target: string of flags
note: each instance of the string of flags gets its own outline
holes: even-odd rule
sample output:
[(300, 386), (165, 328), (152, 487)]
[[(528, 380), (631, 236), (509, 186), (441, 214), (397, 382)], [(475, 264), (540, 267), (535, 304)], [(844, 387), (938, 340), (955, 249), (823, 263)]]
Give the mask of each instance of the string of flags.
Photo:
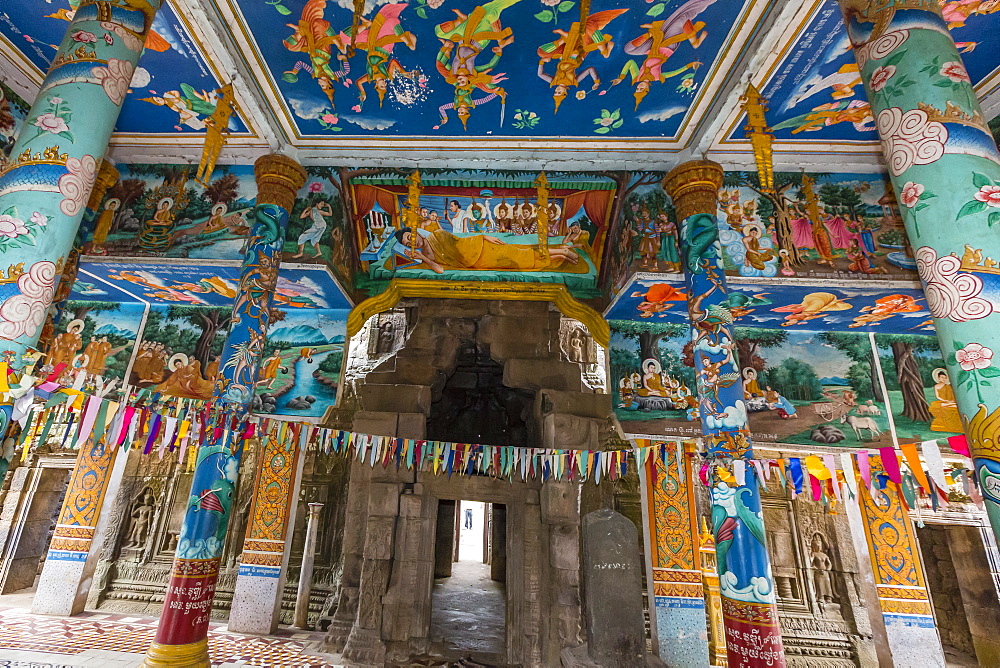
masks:
[[(12, 419), (23, 427), (17, 442), (23, 462), (29, 451), (25, 444), (44, 444), (53, 436), (59, 439), (61, 449), (76, 449), (91, 440), (127, 450), (136, 448), (146, 455), (174, 453), (192, 469), (198, 447), (220, 441), (235, 450), (255, 435), (329, 454), (349, 455), (372, 466), (392, 466), (443, 475), (485, 475), (512, 481), (534, 479), (582, 482), (620, 479), (627, 474), (630, 463), (640, 470), (655, 457), (666, 463), (675, 450), (697, 458), (697, 441), (671, 439), (634, 441), (632, 450), (589, 450), (502, 446), (400, 438), (331, 429), (311, 423), (257, 415), (240, 416), (210, 401), (181, 398), (127, 386), (122, 388), (120, 401), (107, 398), (115, 383), (84, 390), (82, 373), (69, 388), (56, 383), (56, 372), (41, 381), (27, 376), (14, 388), (5, 382), (6, 373), (0, 373), (0, 391), (13, 399)], [(841, 501), (845, 492), (856, 498), (859, 482), (873, 492), (893, 484), (909, 508), (915, 508), (917, 497), (928, 497), (934, 510), (947, 501), (949, 486), (961, 483), (970, 499), (981, 506), (982, 498), (971, 470), (961, 466), (945, 467), (939, 439), (887, 447), (772, 459), (704, 458), (697, 475), (706, 486), (712, 478), (742, 486), (751, 468), (759, 485), (766, 488), (774, 480), (791, 491), (793, 497), (825, 502)], [(945, 439), (952, 452), (968, 457), (970, 452), (964, 434)], [(872, 455), (879, 457), (877, 470), (872, 468)]]

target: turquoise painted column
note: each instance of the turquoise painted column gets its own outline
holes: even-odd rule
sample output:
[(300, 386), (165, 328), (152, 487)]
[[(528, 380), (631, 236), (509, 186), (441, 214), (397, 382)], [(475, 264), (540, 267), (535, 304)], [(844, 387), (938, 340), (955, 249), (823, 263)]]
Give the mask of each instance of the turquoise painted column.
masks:
[(839, 0), (881, 141), (890, 178), (896, 191), (910, 244), (914, 249), (918, 269), (963, 420), (993, 530), (1000, 538), (1000, 366), (993, 354), (1000, 351), (1000, 157), (967, 74), (936, 0), (910, 0), (905, 3), (877, 0)]
[(253, 395), (257, 373), (263, 351), (289, 214), (298, 190), (305, 184), (306, 172), (297, 162), (280, 155), (266, 155), (257, 160), (255, 167), (258, 191), (251, 233), (242, 267), (241, 278), (214, 395), (222, 426), (240, 425), (239, 429), (213, 431), (199, 450), (186, 512), (181, 528), (170, 579), (156, 635), (143, 665), (149, 667), (171, 666), (208, 667), (207, 634), (213, 597), (242, 455), (243, 441), (240, 435)]
[(681, 224), (681, 242), (690, 315), (702, 430), (710, 459), (733, 458), (733, 469), (738, 472), (736, 482), (726, 482), (712, 471), (712, 514), (729, 668), (785, 665), (780, 629), (755, 469), (749, 464), (752, 448), (728, 306), (724, 271), (721, 267), (717, 220), (717, 193), (722, 184), (723, 169), (712, 161), (693, 161), (678, 166), (664, 178), (664, 188), (671, 197)]
[(162, 0), (134, 0), (126, 6), (104, 1), (84, 0), (79, 5), (12, 150), (9, 160), (0, 169), (0, 248), (4, 269), (0, 278), (0, 337), (17, 365), (21, 354), (36, 343), (82, 218), (101, 163), (153, 19)]

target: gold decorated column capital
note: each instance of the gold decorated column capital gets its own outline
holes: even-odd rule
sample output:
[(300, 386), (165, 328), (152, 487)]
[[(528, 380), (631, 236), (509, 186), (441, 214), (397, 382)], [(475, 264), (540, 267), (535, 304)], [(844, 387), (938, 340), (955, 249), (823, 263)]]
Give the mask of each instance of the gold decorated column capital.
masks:
[(106, 195), (108, 190), (116, 184), (120, 175), (113, 162), (105, 158), (101, 163), (89, 198), (87, 207), (92, 211), (96, 212), (99, 208)]
[(718, 200), (718, 193), (723, 181), (723, 170), (720, 164), (707, 160), (697, 160), (684, 163), (671, 170), (663, 180), (663, 187), (671, 198), (676, 210), (678, 222), (692, 215), (703, 213), (716, 215)]
[(258, 190), (256, 204), (275, 204), (290, 212), (298, 192), (305, 183), (307, 176), (306, 170), (296, 161), (286, 156), (279, 154), (268, 154), (257, 159), (254, 165), (254, 172)]

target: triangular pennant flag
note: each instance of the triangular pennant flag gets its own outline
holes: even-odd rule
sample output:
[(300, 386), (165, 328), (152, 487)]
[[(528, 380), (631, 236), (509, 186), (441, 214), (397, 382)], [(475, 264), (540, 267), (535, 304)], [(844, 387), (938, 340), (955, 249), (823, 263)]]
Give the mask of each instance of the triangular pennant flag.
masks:
[(949, 445), (954, 452), (967, 456), (971, 456), (966, 436), (963, 434), (950, 437), (947, 440)]
[(900, 485), (902, 480), (899, 462), (896, 452), (895, 447), (891, 446), (887, 446), (879, 449), (883, 467), (890, 480)]
[(944, 478), (944, 463), (937, 440), (930, 440), (921, 443), (921, 449), (924, 460), (927, 465), (927, 472), (937, 487), (942, 490), (946, 489), (947, 485)]
[(910, 471), (918, 483), (926, 492), (930, 493), (931, 489), (930, 485), (924, 473), (923, 466), (918, 453), (916, 442), (904, 443), (899, 445)]
[(844, 476), (844, 482), (847, 486), (852, 497), (857, 498), (858, 490), (855, 469), (853, 464), (854, 460), (851, 453), (841, 453), (840, 458)]

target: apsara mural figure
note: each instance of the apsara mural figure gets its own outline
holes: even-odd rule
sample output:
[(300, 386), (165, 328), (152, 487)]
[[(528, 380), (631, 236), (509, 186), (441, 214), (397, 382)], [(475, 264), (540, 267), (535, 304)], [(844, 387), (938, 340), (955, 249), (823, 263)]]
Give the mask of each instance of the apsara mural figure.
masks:
[[(442, 125), (448, 121), (447, 110), (454, 108), (464, 128), (473, 108), (490, 101), (499, 96), (504, 103), (507, 93), (498, 84), (505, 79), (503, 74), (490, 74), (501, 58), (504, 48), (514, 41), (511, 29), (500, 24), (500, 15), (503, 10), (515, 4), (521, 0), (495, 0), (485, 5), (476, 7), (469, 16), (456, 9), (457, 18), (435, 26), (435, 33), (442, 43), (437, 59), (437, 70), (454, 89), (454, 101), (439, 108)], [(493, 56), (488, 62), (477, 65), (476, 60), (492, 40), (497, 43), (492, 49)], [(486, 93), (485, 97), (473, 100), (472, 93), (477, 88)]]
[(383, 5), (373, 19), (362, 19), (357, 33), (353, 35), (353, 28), (339, 34), (339, 45), (346, 47), (350, 45), (365, 51), (366, 73), (355, 81), (362, 105), (368, 96), (364, 84), (371, 84), (378, 95), (381, 108), (390, 83), (399, 76), (414, 78), (416, 71), (407, 71), (392, 54), (396, 45), (401, 43), (415, 51), (417, 40), (414, 34), (403, 29), (399, 16), (406, 7), (406, 2)]
[[(350, 65), (345, 54), (346, 47), (342, 39), (332, 30), (329, 22), (325, 20), (324, 15), (327, 0), (306, 0), (298, 24), (286, 24), (295, 32), (283, 41), (285, 48), (293, 52), (301, 52), (308, 57), (309, 63), (297, 62), (293, 69), (283, 73), (282, 78), (289, 83), (297, 82), (299, 71), (304, 70), (310, 72), (330, 102), (332, 109), (336, 109), (334, 98), (335, 84), (350, 74)], [(335, 57), (340, 63), (340, 68), (336, 72), (331, 64), (334, 46), (339, 50)]]
[(636, 110), (654, 83), (663, 83), (669, 78), (684, 74), (678, 90), (689, 91), (694, 89), (694, 74), (702, 63), (691, 62), (678, 69), (668, 72), (663, 71), (663, 67), (676, 50), (678, 44), (687, 41), (695, 48), (699, 47), (708, 34), (702, 30), (706, 24), (701, 21), (693, 23), (693, 19), (717, 0), (688, 0), (667, 19), (642, 25), (647, 32), (624, 46), (626, 54), (645, 57), (642, 63), (629, 59), (617, 78), (612, 82), (612, 86), (620, 83), (628, 76), (635, 88), (634, 94)]
[[(582, 72), (578, 72), (591, 52), (597, 51), (606, 58), (610, 56), (614, 43), (611, 36), (601, 31), (614, 19), (629, 9), (606, 10), (589, 15), (589, 2), (585, 0), (580, 6), (581, 20), (573, 23), (568, 32), (558, 29), (554, 31), (559, 37), (554, 41), (543, 45), (538, 48), (539, 63), (538, 76), (549, 83), (553, 90), (553, 97), (556, 113), (571, 88), (576, 88), (589, 77), (593, 81), (592, 89), (596, 90), (600, 85), (600, 79), (594, 66), (587, 66)], [(555, 72), (550, 75), (545, 70), (547, 63), (556, 60)], [(581, 90), (576, 93), (577, 99), (584, 99), (586, 91)]]

